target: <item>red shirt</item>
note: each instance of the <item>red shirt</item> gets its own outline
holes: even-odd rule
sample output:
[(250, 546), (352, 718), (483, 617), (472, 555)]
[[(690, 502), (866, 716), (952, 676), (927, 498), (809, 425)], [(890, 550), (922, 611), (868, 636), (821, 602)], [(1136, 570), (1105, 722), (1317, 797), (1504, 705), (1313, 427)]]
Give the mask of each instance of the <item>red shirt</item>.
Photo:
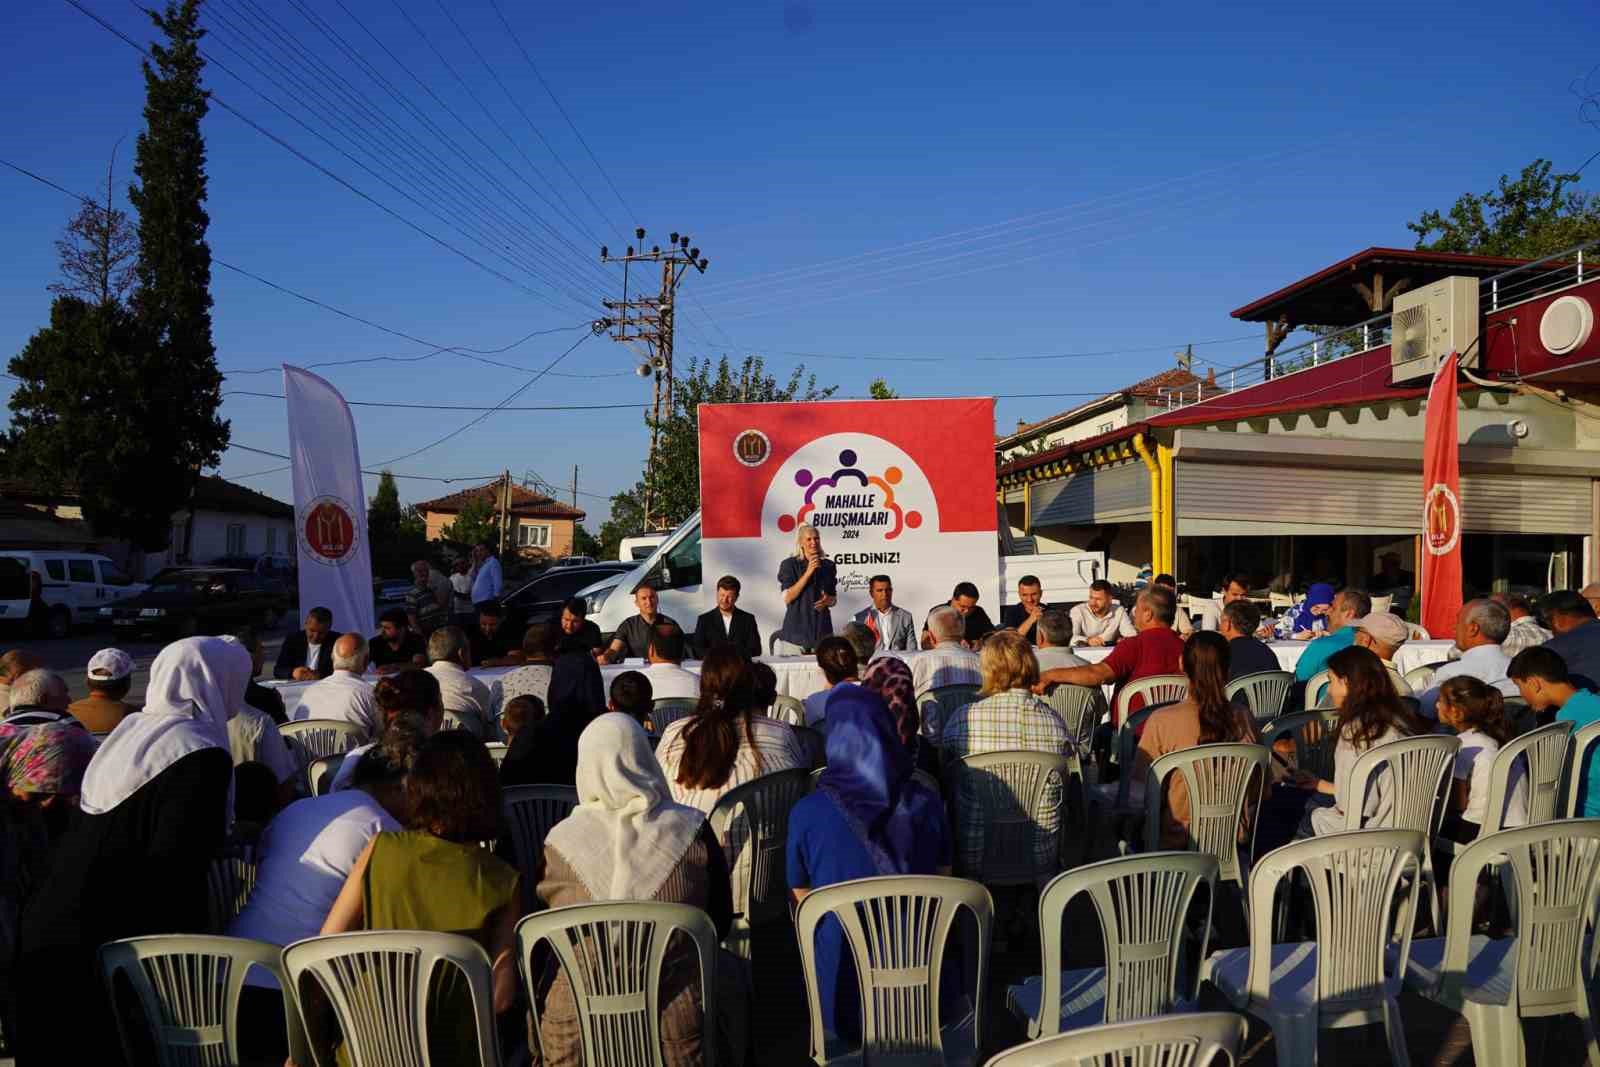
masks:
[(1185, 643), (1182, 637), (1170, 627), (1159, 626), (1141, 631), (1136, 636), (1119, 640), (1110, 654), (1101, 662), (1112, 669), (1118, 692), (1128, 682), (1156, 675), (1182, 674), (1181, 660)]

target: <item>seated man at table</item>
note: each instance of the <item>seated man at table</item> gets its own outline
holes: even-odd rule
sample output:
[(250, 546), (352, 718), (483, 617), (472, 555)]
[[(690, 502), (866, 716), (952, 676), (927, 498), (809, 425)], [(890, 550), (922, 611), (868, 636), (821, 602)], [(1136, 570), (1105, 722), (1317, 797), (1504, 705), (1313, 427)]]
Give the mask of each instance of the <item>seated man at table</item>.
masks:
[(492, 702), (491, 691), (482, 680), (468, 673), (469, 656), (466, 637), (459, 627), (447, 626), (435, 631), (428, 641), (430, 664), (426, 671), (437, 681), (444, 710), (454, 714), (475, 737), (492, 739), (494, 735), (489, 727), (488, 712)]
[[(1194, 626), (1186, 609), (1179, 604), (1176, 608), (1173, 628), (1182, 636), (1186, 638), (1194, 632)], [(1177, 599), (1178, 589), (1175, 577), (1170, 574), (1165, 573), (1154, 576), (1153, 584), (1171, 590)]]
[(1016, 631), (1037, 648), (1040, 644), (1037, 625), (1046, 608), (1043, 599), (1042, 583), (1037, 576), (1029, 574), (1019, 579), (1017, 589), (1018, 603), (1003, 607), (1001, 614), (1001, 627)]
[(1087, 601), (1072, 608), (1069, 616), (1073, 629), (1073, 644), (1099, 647), (1113, 644), (1121, 639), (1134, 636), (1138, 631), (1123, 606), (1115, 601), (1113, 587), (1104, 579), (1091, 582)]
[(596, 656), (602, 663), (615, 663), (625, 659), (647, 659), (652, 629), (657, 621), (665, 621), (677, 625), (676, 621), (659, 612), (659, 596), (654, 584), (645, 581), (635, 590), (634, 597), (637, 613), (624, 620), (617, 630), (608, 648)]
[(564, 602), (559, 618), (559, 646), (561, 651), (576, 649), (593, 654), (606, 647), (597, 624), (586, 618), (587, 606), (583, 598), (573, 597)]
[(1053, 684), (1068, 684), (1085, 686), (1115, 684), (1119, 691), (1127, 682), (1158, 675), (1180, 674), (1184, 641), (1172, 627), (1177, 605), (1174, 593), (1163, 586), (1151, 585), (1139, 594), (1133, 612), (1135, 636), (1119, 640), (1110, 655), (1099, 662), (1080, 667), (1054, 669), (1042, 673), (1034, 691), (1044, 693)]
[(1371, 597), (1362, 590), (1346, 589), (1336, 594), (1328, 605), (1327, 616), (1327, 633), (1309, 641), (1295, 666), (1296, 682), (1301, 685), (1325, 669), (1328, 659), (1337, 652), (1354, 644), (1356, 631), (1351, 623), (1371, 614)]
[(522, 663), (520, 643), (522, 637), (505, 624), (504, 610), (499, 601), (491, 600), (477, 605), (478, 620), (476, 628), (468, 636), (472, 667), (492, 667), (513, 666)]
[(282, 643), (274, 668), (274, 678), (281, 680), (311, 681), (328, 677), (333, 672), (332, 649), (340, 634), (332, 628), (333, 616), (330, 609), (318, 605), (308, 612), (303, 629), (287, 636)]
[(384, 612), (380, 620), (380, 632), (369, 641), (370, 661), (380, 674), (389, 673), (409, 667), (426, 665), (426, 646), (421, 636), (408, 628), (408, 616), (404, 609), (395, 608)]
[[(982, 607), (978, 606), (979, 591), (976, 585), (969, 581), (962, 581), (956, 585), (947, 604), (936, 607), (933, 611), (946, 607), (954, 610), (962, 620), (963, 628), (961, 639), (968, 649), (976, 649), (983, 639), (996, 628)], [(921, 643), (924, 649), (931, 648), (935, 642), (928, 621), (933, 616), (931, 610), (923, 626)]]
[(1260, 626), (1261, 614), (1259, 607), (1248, 599), (1236, 599), (1223, 605), (1218, 622), (1218, 632), (1229, 641), (1230, 657), (1229, 681), (1250, 674), (1284, 669), (1273, 650), (1255, 635)]
[(1571, 675), (1582, 688), (1594, 689), (1600, 682), (1600, 624), (1589, 601), (1577, 592), (1570, 590), (1560, 590), (1549, 594), (1543, 601), (1544, 612), (1549, 626), (1556, 634), (1544, 645), (1562, 657)]
[(647, 654), (649, 665), (644, 672), (650, 683), (654, 699), (698, 699), (700, 690), (699, 676), (681, 667), (687, 646), (683, 632), (674, 622), (661, 617), (652, 628)]
[[(935, 610), (928, 619), (929, 632), (933, 639), (933, 646), (918, 655), (909, 658), (916, 694), (920, 696), (932, 689), (948, 685), (981, 685), (979, 656), (964, 645), (961, 638), (964, 623), (954, 608), (942, 607)], [(925, 730), (925, 735), (936, 741), (939, 734)]]
[(1068, 614), (1052, 608), (1041, 614), (1034, 628), (1036, 642), (1035, 655), (1041, 671), (1062, 668), (1086, 666), (1087, 662), (1071, 651), (1072, 626)]
[(1355, 631), (1353, 644), (1369, 649), (1382, 661), (1397, 691), (1403, 695), (1411, 695), (1411, 689), (1395, 660), (1396, 654), (1409, 638), (1409, 626), (1399, 617), (1387, 612), (1379, 612), (1353, 621), (1349, 626)]
[(762, 649), (758, 626), (754, 615), (737, 607), (742, 585), (734, 575), (725, 575), (717, 581), (714, 606), (698, 617), (692, 645), (696, 658), (703, 659), (715, 644), (733, 644), (747, 659), (754, 659), (761, 655)]
[(1466, 603), (1459, 611), (1454, 634), (1455, 645), (1462, 653), (1458, 660), (1442, 664), (1434, 673), (1428, 689), (1419, 695), (1423, 714), (1435, 720), (1439, 686), (1450, 678), (1465, 675), (1474, 677), (1511, 698), (1519, 695), (1516, 685), (1507, 675), (1512, 657), (1504, 651), (1503, 644), (1511, 629), (1511, 617), (1504, 605), (1489, 599), (1476, 599)]
[(366, 640), (359, 634), (345, 633), (336, 640), (329, 651), (332, 673), (327, 677), (307, 687), (301, 695), (299, 706), (293, 714), (295, 721), (311, 719), (344, 721), (359, 725), (369, 740), (375, 736), (379, 727), (373, 699), (373, 687), (362, 677), (368, 666), (368, 649)]

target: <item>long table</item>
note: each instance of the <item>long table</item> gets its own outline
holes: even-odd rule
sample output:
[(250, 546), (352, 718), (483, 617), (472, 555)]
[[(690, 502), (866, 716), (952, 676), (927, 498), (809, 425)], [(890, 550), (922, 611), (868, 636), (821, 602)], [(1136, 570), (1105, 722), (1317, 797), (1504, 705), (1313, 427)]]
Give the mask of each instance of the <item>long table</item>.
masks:
[[(828, 688), (826, 680), (814, 657), (761, 657), (760, 661), (771, 666), (777, 678), (779, 694), (801, 699)], [(1410, 641), (1397, 652), (1395, 659), (1402, 672), (1446, 660), (1453, 644), (1449, 640)], [(1283, 670), (1293, 671), (1307, 643), (1298, 641), (1276, 641), (1269, 643)], [(265, 682), (283, 696), (286, 710), (292, 718), (300, 703), (300, 695), (312, 682)], [(617, 675), (627, 670), (644, 669), (643, 660), (627, 660), (620, 663), (602, 667), (602, 675), (606, 685)], [(470, 672), (494, 689), (494, 680), (518, 668), (513, 667), (479, 668)], [(1097, 662), (1110, 654), (1111, 649), (1103, 647), (1080, 647), (1073, 651), (1086, 661)], [(697, 673), (701, 667), (696, 660), (682, 664), (686, 670)], [(910, 663), (923, 653), (895, 653)], [(379, 675), (370, 672), (365, 679), (374, 685)]]

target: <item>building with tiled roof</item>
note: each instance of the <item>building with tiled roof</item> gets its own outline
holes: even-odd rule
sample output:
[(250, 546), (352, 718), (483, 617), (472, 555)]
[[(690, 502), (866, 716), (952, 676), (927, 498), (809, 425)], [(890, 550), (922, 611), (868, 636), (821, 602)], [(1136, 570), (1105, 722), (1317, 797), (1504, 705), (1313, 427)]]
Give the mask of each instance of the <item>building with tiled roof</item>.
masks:
[(1176, 405), (1182, 396), (1192, 402), (1201, 395), (1210, 396), (1217, 392), (1215, 383), (1201, 379), (1183, 366), (1173, 367), (1085, 403), (1034, 422), (1020, 421), (1013, 432), (997, 440), (996, 449), (1002, 461), (1021, 454), (1042, 452), (1098, 435), (1114, 431)]
[[(512, 485), (508, 527), (508, 545), (557, 558), (571, 555), (576, 525), (586, 517), (585, 511), (524, 487)], [(462, 490), (437, 499), (418, 503), (415, 507), (426, 519), (426, 534), (429, 540), (438, 540), (470, 501), (482, 502), (498, 517), (501, 505), (502, 482), (495, 481)]]

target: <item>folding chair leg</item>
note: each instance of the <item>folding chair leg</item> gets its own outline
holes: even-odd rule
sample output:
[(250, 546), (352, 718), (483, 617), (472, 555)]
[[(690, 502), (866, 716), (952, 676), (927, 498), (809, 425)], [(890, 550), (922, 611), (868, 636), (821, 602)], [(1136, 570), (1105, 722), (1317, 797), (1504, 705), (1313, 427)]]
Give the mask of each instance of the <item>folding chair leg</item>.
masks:
[(1590, 1067), (1600, 1067), (1600, 1035), (1597, 1031), (1587, 990), (1580, 1001), (1577, 1013), (1583, 1030)]
[(1467, 1020), (1470, 1028), (1475, 1063), (1505, 1067), (1527, 1067), (1521, 1021), (1514, 1012), (1498, 1010), (1469, 1002), (1463, 1005), (1462, 1013)]
[(1290, 1023), (1286, 1025), (1272, 1027), (1277, 1063), (1281, 1065), (1294, 1065), (1298, 1067), (1317, 1067), (1319, 1030), (1314, 1017), (1302, 1024)]
[(1410, 1063), (1407, 1043), (1402, 1020), (1399, 1013), (1397, 1004), (1391, 1001), (1385, 1004), (1384, 1017), (1384, 1028), (1391, 1060), (1395, 1067), (1409, 1067)]

